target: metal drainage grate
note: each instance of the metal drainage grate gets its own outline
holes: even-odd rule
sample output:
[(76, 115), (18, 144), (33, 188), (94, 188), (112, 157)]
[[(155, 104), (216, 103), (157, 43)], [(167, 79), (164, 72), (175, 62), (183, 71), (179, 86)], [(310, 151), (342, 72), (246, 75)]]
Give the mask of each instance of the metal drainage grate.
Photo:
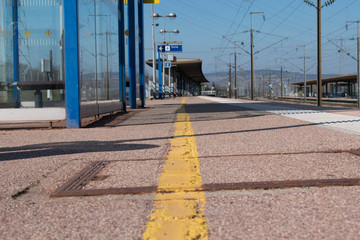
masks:
[(80, 192), (88, 182), (95, 178), (96, 174), (106, 167), (109, 163), (108, 161), (100, 161), (92, 163), (81, 172), (62, 186), (56, 190), (53, 194), (50, 195), (50, 197), (58, 197), (63, 195), (67, 193), (73, 193)]

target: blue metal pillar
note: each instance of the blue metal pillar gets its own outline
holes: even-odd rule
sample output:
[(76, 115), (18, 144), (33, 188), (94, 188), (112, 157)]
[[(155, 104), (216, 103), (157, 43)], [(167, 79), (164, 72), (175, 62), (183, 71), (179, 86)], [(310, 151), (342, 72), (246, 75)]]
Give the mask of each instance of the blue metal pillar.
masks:
[[(19, 82), (19, 53), (18, 34), (18, 2), (17, 0), (13, 0), (12, 4), (13, 15), (12, 13), (13, 31), (13, 64), (14, 78), (14, 82)], [(14, 102), (16, 103), (16, 107), (19, 108), (20, 106), (20, 96), (16, 86), (14, 86)]]
[(125, 24), (124, 11), (124, 1), (118, 1), (118, 20), (119, 46), (119, 98), (123, 105), (122, 107), (123, 111), (126, 111), (126, 83), (125, 62), (125, 29), (124, 22)]
[(64, 22), (65, 44), (65, 73), (66, 95), (66, 110), (67, 128), (81, 128), (80, 109), (80, 96), (79, 83), (80, 79), (79, 62), (79, 49), (78, 26), (78, 0), (67, 0), (63, 1), (64, 5)]
[(160, 57), (161, 53), (159, 51), (158, 54), (158, 65), (159, 81), (159, 98), (162, 99), (162, 95), (163, 91), (162, 86), (162, 64), (161, 55)]
[(129, 92), (130, 108), (132, 109), (136, 109), (136, 76), (136, 48), (135, 41), (136, 43), (135, 32), (135, 5), (134, 0), (128, 0), (128, 23), (129, 37), (128, 48), (129, 57), (128, 68), (130, 85)]
[(140, 91), (141, 107), (145, 107), (145, 80), (144, 76), (145, 68), (144, 44), (144, 29), (143, 4), (143, 0), (138, 0), (138, 14), (139, 34), (139, 79)]

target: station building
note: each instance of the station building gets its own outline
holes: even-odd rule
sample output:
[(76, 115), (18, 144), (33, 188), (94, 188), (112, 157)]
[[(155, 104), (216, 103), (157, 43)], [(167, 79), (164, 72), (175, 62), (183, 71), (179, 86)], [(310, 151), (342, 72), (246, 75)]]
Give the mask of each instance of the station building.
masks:
[[(343, 75), (328, 77), (322, 79), (322, 97), (329, 98), (347, 98), (354, 99), (355, 102), (357, 98), (357, 74), (349, 74), (347, 75)], [(317, 78), (312, 80), (307, 80), (306, 83), (307, 92), (307, 97), (312, 97), (316, 95), (317, 89)], [(304, 88), (304, 81), (295, 82), (290, 84), (295, 88), (295, 93), (303, 92)]]
[[(131, 108), (145, 105), (144, 63), (144, 31), (143, 8), (144, 0), (132, 0), (125, 1), (111, 0), (105, 1), (81, 0), (0, 0), (0, 121), (47, 121), (66, 120), (68, 128), (81, 128), (81, 118), (117, 111), (126, 110), (127, 100)], [(156, 1), (145, 0), (148, 3)]]
[[(165, 74), (172, 77), (173, 80), (171, 84), (170, 78), (162, 80), (163, 87), (155, 86), (156, 92), (152, 94), (159, 97), (159, 90), (163, 89), (163, 93), (166, 95), (169, 91), (178, 96), (201, 95), (201, 85), (208, 82), (202, 71), (202, 59), (178, 58), (174, 57), (171, 63), (170, 67), (165, 68)], [(153, 64), (153, 60), (149, 60), (145, 63), (151, 67), (155, 66), (158, 70), (160, 64), (160, 72), (161, 70), (161, 63), (157, 60)], [(172, 86), (171, 87), (166, 90), (166, 86)], [(161, 76), (158, 77), (161, 78)]]

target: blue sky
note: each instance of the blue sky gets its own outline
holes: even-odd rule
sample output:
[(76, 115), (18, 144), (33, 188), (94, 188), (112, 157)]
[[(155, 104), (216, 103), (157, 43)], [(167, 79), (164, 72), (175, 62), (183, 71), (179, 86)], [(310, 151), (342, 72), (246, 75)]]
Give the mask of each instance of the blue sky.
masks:
[[(307, 4), (302, 0), (180, 0), (160, 0), (160, 4), (154, 5), (155, 12), (162, 15), (174, 12), (178, 17), (174, 20), (166, 19), (166, 30), (180, 29), (180, 35), (171, 34), (171, 40), (183, 41), (183, 53), (176, 55), (182, 58), (199, 58), (203, 60), (203, 69), (204, 73), (227, 70), (225, 62), (233, 61), (234, 56), (229, 54), (234, 52), (233, 45), (222, 36), (226, 36), (234, 41), (242, 41), (246, 50), (250, 51), (250, 12), (264, 12), (265, 18), (260, 15), (253, 15), (253, 27), (255, 31), (254, 44), (255, 52), (287, 37), (284, 41), (256, 54), (255, 63), (255, 69), (280, 69), (281, 63), (287, 71), (300, 71), (303, 67), (303, 49), (296, 45), (306, 45), (306, 62), (308, 73), (316, 73), (316, 9)], [(356, 40), (348, 40), (356, 37), (356, 24), (349, 24), (346, 30), (346, 21), (360, 20), (360, 0), (337, 0), (330, 6), (322, 8), (323, 74), (344, 74), (356, 72), (356, 62), (344, 53), (339, 53), (336, 46), (330, 43), (328, 39), (341, 46), (356, 58)], [(145, 4), (145, 49), (151, 49), (151, 4)], [(245, 70), (250, 70), (250, 56), (239, 48), (238, 63)], [(162, 20), (156, 20), (161, 25), (155, 29), (157, 41), (163, 39), (159, 32), (162, 27)], [(152, 59), (151, 50), (146, 50), (146, 59)]]

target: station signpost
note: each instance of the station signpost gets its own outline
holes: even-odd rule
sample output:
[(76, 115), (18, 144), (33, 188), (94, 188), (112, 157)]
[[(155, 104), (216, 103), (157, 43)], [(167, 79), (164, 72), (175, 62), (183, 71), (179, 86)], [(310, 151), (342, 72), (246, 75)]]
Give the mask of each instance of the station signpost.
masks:
[[(163, 78), (161, 74), (160, 73), (161, 66), (164, 62), (164, 67), (167, 68), (169, 68), (169, 90), (170, 88), (170, 81), (171, 65), (171, 61), (166, 61), (165, 63), (165, 56), (167, 53), (182, 52), (182, 42), (158, 42), (161, 44), (157, 46), (158, 58), (159, 67), (158, 65), (159, 73), (159, 98), (162, 98), (162, 87), (163, 80), (165, 85), (165, 79), (161, 79)], [(163, 60), (162, 62), (161, 55), (163, 56)]]
[(157, 49), (159, 53), (160, 52), (163, 53), (178, 52), (182, 52), (182, 45), (158, 45)]

